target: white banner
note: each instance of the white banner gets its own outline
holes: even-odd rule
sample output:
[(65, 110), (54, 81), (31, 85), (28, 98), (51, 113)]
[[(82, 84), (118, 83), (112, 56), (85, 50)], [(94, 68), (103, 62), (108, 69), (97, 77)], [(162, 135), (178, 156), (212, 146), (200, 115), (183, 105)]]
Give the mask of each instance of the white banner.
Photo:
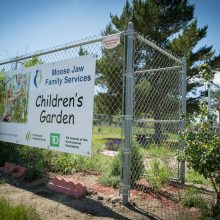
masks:
[(0, 99), (1, 116), (0, 129), (0, 140), (8, 142), (65, 152), (83, 155), (91, 155), (92, 135), (93, 112), (94, 92), (95, 70), (96, 59), (92, 56), (83, 56), (76, 58), (49, 64), (43, 64), (30, 68), (26, 68), (22, 70), (17, 70), (5, 73), (4, 81), (5, 85), (5, 93)]

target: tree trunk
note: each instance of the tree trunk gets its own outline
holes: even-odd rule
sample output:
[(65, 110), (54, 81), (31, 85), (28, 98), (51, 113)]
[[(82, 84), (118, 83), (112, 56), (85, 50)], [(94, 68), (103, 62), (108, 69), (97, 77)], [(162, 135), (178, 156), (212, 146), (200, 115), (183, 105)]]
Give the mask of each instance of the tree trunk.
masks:
[(217, 200), (214, 206), (213, 211), (213, 217), (215, 217), (220, 218), (220, 190), (217, 194)]
[(154, 124), (155, 133), (154, 134), (154, 139), (156, 144), (160, 144), (162, 139), (162, 134), (161, 123), (157, 121), (160, 120), (161, 120), (160, 115), (160, 110), (158, 109), (154, 111), (154, 120), (156, 120), (156, 122)]

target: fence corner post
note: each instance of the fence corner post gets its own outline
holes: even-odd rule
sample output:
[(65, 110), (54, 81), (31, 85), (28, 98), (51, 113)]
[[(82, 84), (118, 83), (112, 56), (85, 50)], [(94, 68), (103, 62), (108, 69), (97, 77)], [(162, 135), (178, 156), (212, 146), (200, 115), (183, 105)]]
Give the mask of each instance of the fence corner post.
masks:
[[(181, 132), (184, 132), (186, 124), (186, 82), (187, 66), (186, 59), (184, 56), (182, 59), (182, 72), (181, 70), (182, 75), (181, 79), (182, 83), (182, 115), (181, 128)], [(181, 143), (181, 153), (180, 170), (180, 182), (181, 184), (185, 184), (185, 161), (183, 157), (185, 145), (185, 143), (183, 140)]]
[(129, 192), (130, 184), (130, 161), (131, 147), (132, 149), (131, 142), (131, 134), (132, 124), (133, 114), (134, 84), (134, 26), (132, 22), (129, 22), (128, 26), (127, 35), (127, 43), (126, 64), (126, 69), (125, 80), (126, 84), (125, 95), (125, 101), (124, 106), (125, 104), (124, 117), (124, 146), (122, 166), (123, 173), (122, 174), (122, 204), (125, 205), (128, 203)]

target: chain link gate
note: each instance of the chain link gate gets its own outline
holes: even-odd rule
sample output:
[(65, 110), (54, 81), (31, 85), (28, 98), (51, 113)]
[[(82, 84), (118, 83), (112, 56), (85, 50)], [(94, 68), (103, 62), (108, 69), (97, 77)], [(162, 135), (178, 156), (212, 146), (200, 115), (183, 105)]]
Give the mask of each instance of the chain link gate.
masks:
[[(183, 184), (185, 179), (185, 163), (181, 158), (184, 148), (184, 143), (179, 140), (179, 132), (184, 130), (185, 126), (184, 116), (186, 113), (186, 60), (177, 58), (169, 52), (164, 50), (151, 41), (134, 32), (133, 24), (129, 23), (128, 29), (126, 74), (125, 113), (124, 137), (125, 139), (124, 156), (123, 173), (123, 203), (126, 204), (128, 200), (128, 193), (130, 196), (130, 200), (136, 204), (139, 209), (163, 219), (176, 219), (179, 215), (184, 214), (183, 220), (192, 216), (173, 201), (172, 209), (167, 209), (157, 197), (158, 193), (153, 193), (153, 196), (149, 196), (149, 192), (156, 192), (163, 184), (171, 179), (178, 181)], [(130, 173), (129, 177), (125, 176)]]
[(209, 82), (211, 83), (207, 83), (208, 94), (207, 101), (209, 111), (215, 115), (214, 122), (213, 120), (213, 125), (218, 135), (220, 135), (220, 86), (217, 84), (213, 82)]
[[(0, 71), (10, 71), (14, 69), (21, 70), (29, 60), (37, 57), (41, 63), (50, 63), (79, 56), (92, 54), (96, 56), (96, 71), (93, 124), (93, 154), (91, 158), (54, 152), (50, 152), (46, 150), (40, 150), (50, 157), (53, 164), (58, 157), (57, 167), (49, 166), (46, 171), (50, 171), (67, 174), (80, 171), (97, 172), (100, 176), (99, 180), (101, 184), (119, 187), (122, 197), (122, 203), (127, 204), (129, 199), (144, 211), (165, 219), (174, 219), (182, 210), (174, 212), (173, 217), (169, 215), (174, 210), (168, 210), (155, 196), (149, 197), (149, 189), (156, 187), (154, 178), (160, 175), (160, 167), (164, 167), (167, 178), (177, 180), (184, 184), (185, 166), (184, 161), (177, 161), (185, 145), (178, 139), (179, 132), (183, 130), (185, 125), (182, 117), (186, 111), (186, 60), (177, 58), (148, 39), (134, 32), (133, 24), (129, 23), (127, 31), (116, 33), (121, 39), (121, 43), (116, 48), (108, 50), (103, 47), (102, 41), (106, 36), (92, 37), (54, 48), (41, 51), (28, 55), (18, 57), (0, 63)], [(19, 151), (25, 148), (20, 146), (12, 147), (10, 160), (29, 167), (37, 161), (19, 157)], [(63, 171), (62, 163), (63, 157), (67, 163), (67, 170)], [(31, 149), (30, 154), (36, 155), (40, 149)], [(168, 213), (168, 215), (163, 216), (163, 212)], [(118, 194), (117, 189), (113, 193)], [(172, 204), (176, 210), (176, 205)]]

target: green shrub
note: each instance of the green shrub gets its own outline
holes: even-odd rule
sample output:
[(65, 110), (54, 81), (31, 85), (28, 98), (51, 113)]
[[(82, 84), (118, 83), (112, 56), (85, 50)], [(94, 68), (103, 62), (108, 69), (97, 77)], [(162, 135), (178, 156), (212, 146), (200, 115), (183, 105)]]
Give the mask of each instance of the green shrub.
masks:
[(196, 184), (210, 185), (209, 181), (205, 179), (203, 175), (200, 174), (192, 169), (188, 169), (190, 170), (187, 170), (186, 175), (186, 182), (188, 182)]
[(53, 164), (53, 171), (62, 173), (63, 174), (71, 174), (75, 172), (76, 170), (77, 160), (77, 156), (75, 155), (65, 153), (61, 153), (54, 159)]
[(29, 181), (31, 181), (42, 178), (45, 173), (44, 168), (44, 166), (42, 162), (40, 161), (38, 162), (30, 167), (29, 167), (25, 176), (25, 179)]
[(184, 208), (188, 207), (189, 208), (193, 207), (198, 208), (201, 210), (202, 214), (207, 216), (208, 212), (209, 214), (209, 209), (207, 203), (203, 197), (202, 197), (200, 193), (197, 189), (193, 189), (189, 188), (191, 189), (187, 189), (185, 193), (183, 195), (181, 199), (181, 204)]
[(220, 162), (219, 164), (220, 156), (220, 139), (218, 135), (213, 127), (213, 123), (215, 115), (211, 113), (205, 105), (200, 105), (200, 114), (196, 114), (189, 122), (194, 122), (200, 120), (197, 124), (198, 127), (197, 130), (193, 130), (189, 127), (185, 131), (183, 135), (184, 140), (186, 144), (185, 151), (185, 158), (188, 164), (188, 166), (196, 171), (200, 174), (204, 176), (204, 178), (209, 179), (215, 192), (217, 196), (217, 199), (213, 209), (212, 217), (220, 217), (220, 171), (219, 173), (220, 167)]
[(152, 161), (150, 165), (150, 170), (149, 168), (146, 172), (147, 180), (150, 185), (153, 189), (153, 190), (157, 190), (161, 188), (165, 183), (169, 182), (171, 176), (171, 172), (169, 170), (166, 166), (161, 164), (159, 160), (156, 159)]
[(17, 145), (10, 143), (5, 142), (1, 142), (0, 151), (0, 166), (1, 166), (7, 161), (13, 162), (17, 163), (19, 159), (19, 149)]
[(100, 176), (99, 181), (102, 185), (110, 187), (118, 188), (120, 183), (120, 177), (118, 176), (111, 175), (110, 173), (102, 172), (104, 173)]
[(132, 150), (131, 153), (131, 187), (133, 187), (135, 185), (136, 181), (140, 179), (143, 176), (145, 168), (144, 165), (144, 158), (140, 147), (134, 145)]
[[(100, 178), (100, 182), (105, 185), (110, 186), (118, 187), (120, 179), (120, 175), (123, 174), (123, 170), (121, 170), (121, 164), (123, 161), (124, 156), (123, 155), (123, 151), (119, 152), (117, 156), (114, 157), (112, 162), (111, 162), (109, 167), (105, 170), (103, 172), (101, 177)], [(130, 166), (131, 170), (131, 174), (130, 183), (132, 188), (135, 184), (137, 180), (139, 180), (144, 173), (144, 166), (143, 159), (143, 155), (141, 154), (140, 147), (134, 145), (131, 151), (131, 161)]]

